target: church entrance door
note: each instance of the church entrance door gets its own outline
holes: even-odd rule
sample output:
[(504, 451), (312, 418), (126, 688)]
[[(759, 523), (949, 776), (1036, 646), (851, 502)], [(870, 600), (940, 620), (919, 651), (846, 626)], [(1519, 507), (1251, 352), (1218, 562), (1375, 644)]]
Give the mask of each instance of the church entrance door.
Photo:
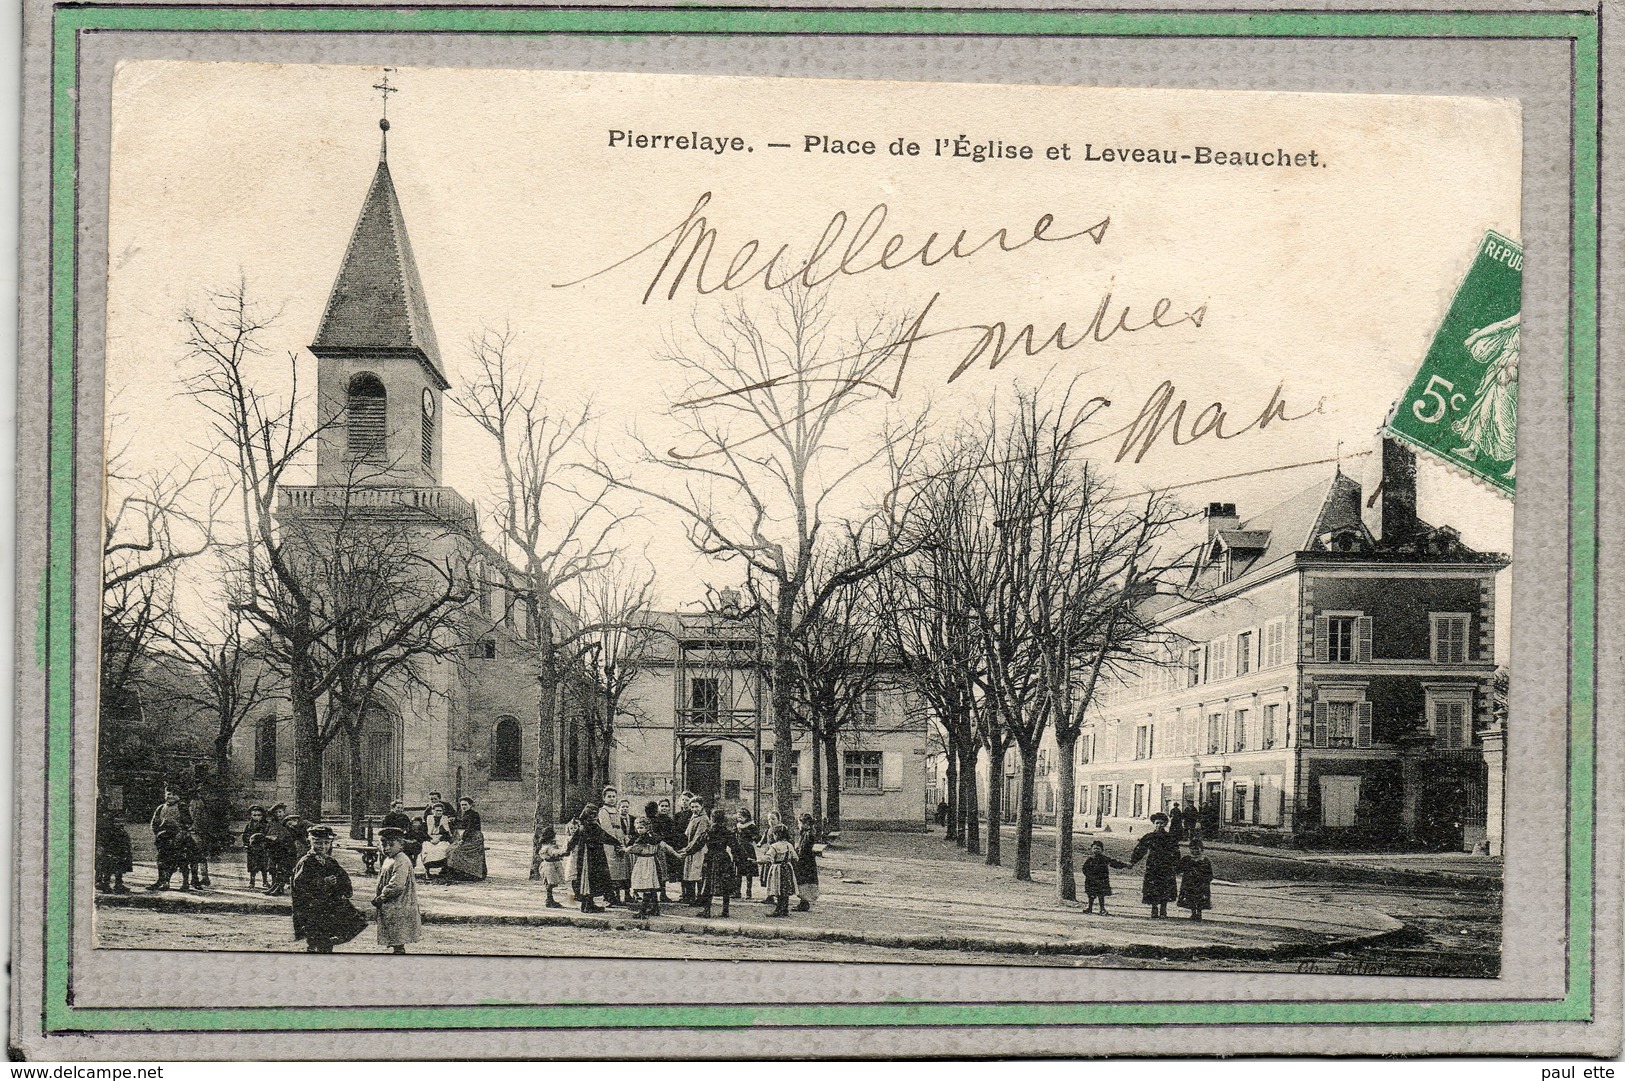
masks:
[[(401, 764), (395, 721), (390, 711), (376, 706), (368, 710), (361, 732), (361, 769), (365, 792), (362, 814), (379, 817), (388, 811), (391, 801), (400, 797)], [(350, 763), (351, 747), (349, 734), (341, 731), (323, 752), (323, 817), (344, 817), (350, 814)]]

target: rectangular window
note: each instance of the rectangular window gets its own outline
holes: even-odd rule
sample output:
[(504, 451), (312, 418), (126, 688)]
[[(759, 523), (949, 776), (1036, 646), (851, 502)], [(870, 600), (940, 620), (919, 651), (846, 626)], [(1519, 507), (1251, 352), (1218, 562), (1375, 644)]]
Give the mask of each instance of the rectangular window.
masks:
[(1254, 634), (1251, 630), (1237, 634), (1235, 646), (1235, 674), (1239, 676), (1247, 674), (1252, 671), (1253, 663)]
[(1233, 741), (1233, 749), (1238, 752), (1248, 750), (1249, 746), (1247, 727), (1249, 716), (1249, 710), (1239, 709), (1234, 712), (1232, 725)]
[(1203, 673), (1203, 665), (1205, 649), (1201, 647), (1192, 647), (1186, 651), (1186, 687), (1193, 687), (1201, 684)]
[(1144, 817), (1146, 813), (1146, 806), (1147, 784), (1137, 783), (1133, 785), (1132, 798), (1132, 816), (1136, 818)]
[(714, 724), (718, 721), (719, 703), (719, 680), (715, 677), (692, 677), (690, 683), (689, 709), (691, 722), (699, 724)]
[(1261, 667), (1266, 668), (1277, 667), (1285, 663), (1285, 621), (1278, 619), (1267, 623), (1264, 630), (1263, 657)]
[(843, 789), (850, 791), (881, 791), (882, 751), (848, 751), (844, 753), (843, 768)]
[(1458, 664), (1466, 662), (1467, 656), (1467, 614), (1443, 614), (1435, 613), (1430, 615), (1431, 627), (1431, 656), (1434, 663)]
[(1249, 785), (1237, 782), (1232, 789), (1232, 805), (1231, 822), (1238, 824), (1246, 824), (1249, 820), (1248, 814), (1250, 807)]
[(423, 467), (428, 470), (432, 465), (432, 455), (434, 424), (433, 413), (427, 408), (423, 409), (421, 423), (421, 455)]
[(1112, 817), (1115, 813), (1115, 785), (1099, 785), (1097, 791), (1097, 814), (1102, 817)]
[(1438, 746), (1447, 749), (1459, 749), (1470, 745), (1468, 721), (1468, 702), (1460, 699), (1446, 699), (1433, 702), (1433, 733)]
[(1335, 663), (1343, 663), (1352, 662), (1355, 657), (1355, 643), (1356, 617), (1348, 616), (1336, 616), (1327, 618), (1327, 661)]
[(872, 727), (878, 723), (879, 713), (879, 693), (876, 687), (868, 687), (863, 691), (860, 702), (859, 721), (862, 725)]
[(1325, 726), (1326, 742), (1320, 745), (1331, 747), (1354, 747), (1355, 727), (1355, 702), (1325, 702), (1326, 714), (1326, 722)]
[(1275, 747), (1280, 736), (1279, 717), (1281, 707), (1277, 704), (1268, 704), (1263, 707), (1263, 721), (1261, 739), (1261, 749), (1271, 749)]
[[(771, 750), (762, 750), (762, 781), (763, 789), (770, 791), (774, 788), (774, 766), (775, 752)], [(793, 791), (799, 791), (801, 787), (800, 780), (800, 749), (791, 751), (790, 761), (791, 787)]]
[(1223, 715), (1219, 713), (1213, 713), (1209, 715), (1206, 749), (1207, 754), (1216, 754), (1221, 752), (1223, 748)]
[(1209, 643), (1207, 649), (1208, 663), (1208, 682), (1227, 679), (1230, 675), (1229, 666), (1229, 655), (1230, 639), (1222, 638)]
[(471, 643), (469, 647), (469, 656), (474, 659), (492, 660), (496, 658), (496, 644), (495, 639), (483, 639)]
[(254, 780), (275, 780), (277, 772), (277, 722), (275, 717), (266, 717), (259, 721), (255, 730)]
[(1153, 749), (1153, 727), (1149, 724), (1136, 725), (1135, 759), (1148, 759), (1152, 757)]
[(1095, 736), (1090, 733), (1080, 736), (1078, 745), (1079, 765), (1089, 764), (1093, 758)]

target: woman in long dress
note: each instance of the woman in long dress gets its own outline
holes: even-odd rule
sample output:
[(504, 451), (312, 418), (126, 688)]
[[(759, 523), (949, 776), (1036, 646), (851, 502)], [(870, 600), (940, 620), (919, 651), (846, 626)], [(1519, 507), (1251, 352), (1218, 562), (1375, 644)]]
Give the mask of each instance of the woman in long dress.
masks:
[[(1462, 342), (1474, 360), (1486, 366), (1475, 399), (1465, 415), (1453, 424), (1452, 430), (1467, 442), (1457, 451), (1470, 460), (1483, 457), (1496, 461), (1513, 462), (1515, 455), (1519, 349), (1521, 312), (1475, 331)], [(1504, 477), (1515, 477), (1515, 465), (1507, 468)]]
[(696, 798), (691, 805), (692, 816), (689, 823), (683, 854), (683, 897), (685, 903), (698, 904), (699, 888), (703, 875), (705, 852), (703, 841), (710, 828), (710, 817), (706, 814), (702, 802)]
[(444, 879), (455, 881), (481, 881), (487, 876), (486, 853), (481, 819), (471, 798), (465, 796), (459, 799), (460, 813), (456, 823), (458, 834), (445, 858)]
[(1167, 831), (1167, 816), (1159, 812), (1150, 817), (1155, 829), (1140, 838), (1129, 861), (1129, 868), (1136, 865), (1143, 859), (1147, 860), (1142, 885), (1142, 902), (1150, 906), (1152, 918), (1166, 918), (1168, 903), (1174, 901), (1179, 893), (1177, 875), (1180, 858), (1179, 844)]
[[(631, 899), (622, 894), (622, 884), (630, 881), (630, 862), (623, 848), (630, 838), (621, 831), (618, 800), (611, 802), (607, 801), (598, 809), (596, 821), (600, 831), (607, 839), (604, 843), (603, 852), (611, 886), (606, 892), (606, 902), (612, 906), (628, 906)], [(606, 794), (613, 797), (614, 789), (606, 788)]]
[(587, 804), (576, 820), (576, 829), (569, 836), (565, 851), (567, 860), (573, 860), (572, 882), (583, 913), (602, 912), (595, 902), (595, 897), (613, 893), (605, 851), (615, 843), (598, 824), (598, 805)]
[(427, 878), (432, 871), (443, 871), (446, 859), (451, 849), (451, 824), (445, 812), (445, 804), (435, 804), (425, 813), (423, 835), (417, 863)]

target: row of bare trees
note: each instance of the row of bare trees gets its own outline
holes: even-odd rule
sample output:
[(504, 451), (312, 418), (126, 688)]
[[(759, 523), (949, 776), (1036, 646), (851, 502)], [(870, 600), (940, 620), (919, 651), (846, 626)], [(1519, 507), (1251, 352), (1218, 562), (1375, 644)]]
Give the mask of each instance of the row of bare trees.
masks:
[(988, 766), (986, 861), (1001, 863), (1004, 761), (1012, 750), (1019, 755), (1019, 784), (1015, 823), (1015, 878), (1031, 879), (1038, 753), (1047, 733), (1053, 737), (1059, 766), (1056, 812), (1058, 892), (1063, 899), (1075, 898), (1072, 841), (1076, 748), (1082, 724), (1097, 691), (1135, 666), (1163, 657), (1161, 634), (1149, 612), (1151, 597), (1176, 589), (1189, 555), (1175, 551), (1172, 532), (1185, 515), (1165, 495), (1122, 495), (1086, 454), (1097, 399), (1083, 400), (1073, 387), (1022, 389), (966, 425), (919, 477), (908, 500), (907, 532), (913, 550), (882, 577), (889, 643), (942, 727), (949, 770), (949, 834), (972, 853), (980, 849), (976, 766), (983, 759)]

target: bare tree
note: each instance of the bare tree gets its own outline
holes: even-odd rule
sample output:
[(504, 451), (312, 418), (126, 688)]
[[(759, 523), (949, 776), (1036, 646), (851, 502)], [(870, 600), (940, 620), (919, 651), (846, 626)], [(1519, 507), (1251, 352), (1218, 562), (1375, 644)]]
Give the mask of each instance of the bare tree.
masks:
[(181, 565), (213, 547), (215, 520), (221, 501), (200, 461), (189, 467), (139, 472), (125, 467), (123, 450), (110, 454), (105, 473), (100, 677), (103, 711), (123, 709), (132, 684), (173, 614), (174, 574)]
[(437, 664), (460, 663), (469, 640), (467, 607), (475, 589), (465, 545), (435, 543), (439, 539), (463, 539), (458, 524), (426, 521), (418, 514), (404, 515), (397, 508), (356, 506), (357, 489), (345, 485), (326, 492), (326, 500), (285, 529), (299, 549), (292, 557), (310, 588), (319, 625), (327, 628), (314, 649), (315, 685), (326, 694), (320, 734), (323, 752), (342, 737), (347, 751), (347, 809), (352, 837), (362, 837), (370, 793), (364, 764), (363, 737), (367, 717), (386, 689), (429, 698), (439, 693), (426, 671)]
[(946, 752), (949, 813), (948, 836), (973, 855), (981, 852), (976, 766), (979, 755), (978, 723), (985, 654), (977, 645), (976, 626), (960, 571), (963, 566), (950, 547), (956, 540), (963, 501), (969, 497), (974, 470), (961, 469), (968, 447), (952, 442), (934, 461), (911, 503), (908, 529), (918, 540), (918, 550), (877, 577), (879, 627), (887, 646), (942, 733)]
[[(182, 313), (192, 370), (185, 379), (186, 388), (208, 413), (214, 439), (202, 449), (222, 463), (241, 506), (243, 531), (239, 554), (243, 586), (238, 608), (275, 640), (287, 674), (294, 749), (294, 802), (300, 814), (315, 819), (321, 811), (321, 729), (317, 703), (322, 692), (316, 662), (318, 644), (329, 628), (321, 624), (311, 591), (276, 520), (280, 492), (301, 467), (322, 426), (298, 424), (299, 366), (295, 353), (273, 361), (260, 341), (276, 316), (251, 301), (246, 283), (240, 281), (234, 288), (210, 294), (204, 306)], [(285, 393), (262, 390), (263, 382), (285, 383)]]
[(656, 645), (667, 633), (653, 615), (653, 572), (640, 573), (617, 562), (579, 580), (577, 610), (584, 622), (583, 664), (596, 690), (596, 708), (587, 714), (588, 751), (597, 778), (608, 778), (611, 752), (623, 717), (636, 722), (642, 713), (625, 698), (634, 681), (654, 657)]
[(214, 778), (221, 784), (229, 777), (231, 744), (242, 725), (258, 708), (280, 697), (272, 685), (263, 643), (251, 638), (251, 627), (240, 609), (229, 609), (214, 623), (196, 625), (174, 617), (164, 630), (165, 641), (186, 666), (192, 679), (177, 687), (177, 697), (213, 721)]
[(536, 839), (564, 813), (564, 790), (557, 769), (558, 747), (563, 721), (563, 697), (568, 675), (583, 655), (591, 629), (570, 614), (561, 600), (581, 577), (603, 571), (614, 559), (611, 536), (623, 519), (608, 503), (612, 485), (585, 468), (595, 457), (589, 438), (597, 417), (590, 404), (563, 407), (554, 403), (529, 365), (515, 358), (515, 333), (488, 329), (472, 338), (469, 349), (477, 371), (452, 400), (455, 407), (478, 425), (494, 443), (498, 458), (497, 489), (493, 518), (499, 551), (512, 565), (529, 632), (535, 640), (538, 689), (536, 758), (537, 794), (533, 828)]
[[(600, 468), (600, 476), (679, 511), (689, 523), (689, 539), (700, 553), (743, 565), (763, 605), (775, 762), (792, 759), (796, 648), (803, 629), (840, 590), (871, 577), (905, 552), (896, 527), (897, 502), (878, 498), (869, 507), (837, 514), (836, 503), (855, 504), (859, 483), (870, 478), (890, 492), (919, 447), (919, 428), (854, 430), (863, 406), (886, 392), (884, 371), (906, 352), (897, 342), (904, 322), (878, 317), (840, 335), (825, 292), (790, 285), (769, 297), (761, 314), (741, 303), (724, 309), (713, 327), (695, 326), (690, 346), (670, 349), (665, 359), (689, 374), (689, 389), (672, 410), (685, 433), (683, 446), (647, 457), (667, 469), (672, 489), (628, 481)], [(782, 815), (793, 815), (795, 799), (790, 769), (774, 769), (774, 802)], [(815, 556), (825, 548), (851, 553), (825, 573), (816, 573)]]

